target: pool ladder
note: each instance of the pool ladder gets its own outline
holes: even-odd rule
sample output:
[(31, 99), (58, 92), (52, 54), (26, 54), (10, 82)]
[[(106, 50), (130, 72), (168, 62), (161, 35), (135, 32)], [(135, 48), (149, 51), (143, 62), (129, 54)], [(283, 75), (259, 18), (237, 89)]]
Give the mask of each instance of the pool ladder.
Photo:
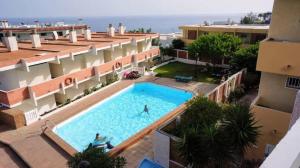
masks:
[[(41, 124), (41, 129), (43, 133), (47, 128), (54, 128), (55, 126), (54, 122), (53, 122), (50, 120), (46, 120), (42, 126)], [(50, 122), (50, 126), (49, 124)]]

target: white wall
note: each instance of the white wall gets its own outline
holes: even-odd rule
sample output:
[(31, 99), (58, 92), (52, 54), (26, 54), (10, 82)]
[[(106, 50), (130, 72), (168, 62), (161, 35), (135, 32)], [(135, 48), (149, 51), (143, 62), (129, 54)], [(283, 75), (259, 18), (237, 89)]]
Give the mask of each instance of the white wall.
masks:
[(107, 62), (108, 62), (112, 60), (112, 51), (110, 50), (105, 50), (103, 51), (104, 57), (104, 61)]
[(56, 103), (55, 98), (53, 93), (52, 95), (50, 95), (37, 101), (38, 104), (37, 109), (38, 114), (41, 115), (48, 111), (52, 110), (52, 109), (56, 108)]
[(70, 57), (68, 58), (62, 59), (60, 60), (61, 62), (64, 74), (67, 74), (79, 71), (85, 67), (83, 57), (82, 55), (77, 55), (79, 56), (74, 56), (75, 60), (73, 61)]
[(112, 58), (113, 60), (121, 58), (123, 55), (123, 49), (119, 47), (115, 47), (113, 53), (112, 51), (113, 57)]
[(167, 136), (163, 134), (158, 131), (155, 131), (154, 138), (154, 161), (166, 168), (170, 167), (169, 166), (170, 150), (170, 138)]
[(6, 90), (4, 91), (13, 90), (11, 89), (19, 88), (19, 86), (20, 86), (17, 72), (14, 68), (14, 70), (11, 70), (0, 72), (0, 90)]
[(49, 66), (51, 74), (52, 77), (55, 78), (59, 76), (62, 76), (64, 74), (63, 71), (62, 64), (50, 63), (49, 62)]
[(14, 107), (15, 108), (20, 110), (24, 112), (25, 113), (33, 110), (36, 109), (38, 114), (41, 115), (48, 111), (52, 110), (52, 109), (56, 108), (56, 102), (53, 94), (38, 100), (37, 103), (38, 104), (36, 108), (35, 106), (32, 99), (28, 99), (24, 101), (21, 105)]
[(0, 72), (0, 89), (3, 90), (10, 90), (22, 87), (25, 87), (29, 85), (35, 85), (51, 79), (50, 69), (48, 63), (44, 63), (38, 65), (30, 66), (30, 72), (25, 71), (20, 69), (16, 69)]
[(84, 55), (85, 60), (86, 64), (86, 67), (91, 67), (100, 65), (104, 63), (104, 56), (103, 51), (98, 51), (97, 55)]
[(18, 70), (18, 74), (20, 83), (20, 87), (25, 87), (30, 85), (34, 85), (50, 80), (51, 78), (50, 70), (49, 65), (48, 63), (42, 63), (44, 64), (40, 64), (28, 67), (30, 68), (30, 72), (22, 71), (23, 70)]
[(127, 52), (128, 54), (126, 55), (133, 55), (137, 53), (137, 46), (127, 45)]
[(260, 101), (258, 102), (262, 103), (260, 105), (266, 106), (271, 108), (274, 109), (286, 112), (292, 112), (293, 107), (295, 98), (297, 91), (297, 89), (287, 88), (285, 86), (286, 81), (288, 76), (262, 72), (260, 81), (259, 90)]
[(145, 50), (147, 51), (151, 49), (152, 45), (152, 41), (150, 40), (147, 41), (149, 42), (145, 42)]
[(144, 41), (139, 42), (137, 43), (137, 47), (138, 53), (145, 51), (144, 50), (144, 45), (145, 47)]

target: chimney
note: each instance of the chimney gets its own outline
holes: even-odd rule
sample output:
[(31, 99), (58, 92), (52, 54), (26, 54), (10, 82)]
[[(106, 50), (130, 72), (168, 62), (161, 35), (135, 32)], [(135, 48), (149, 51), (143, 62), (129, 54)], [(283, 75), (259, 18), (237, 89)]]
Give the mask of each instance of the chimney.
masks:
[(39, 34), (38, 34), (36, 29), (33, 29), (32, 32), (31, 36), (32, 46), (33, 48), (37, 48), (41, 47), (41, 43)]
[(109, 24), (109, 26), (107, 30), (108, 34), (110, 37), (114, 37), (115, 35), (115, 28), (111, 25), (113, 24)]
[(88, 28), (84, 30), (84, 36), (85, 40), (91, 40), (91, 31), (89, 27)]
[(18, 50), (18, 46), (17, 42), (16, 37), (12, 35), (12, 31), (8, 31), (7, 35), (6, 36), (5, 38), (4, 36), (4, 40), (5, 44), (9, 51), (16, 51)]
[(4, 28), (8, 28), (8, 21), (6, 20), (0, 20), (0, 27)]
[(124, 35), (125, 33), (126, 27), (121, 23), (119, 23), (119, 27), (118, 30), (120, 35)]
[(52, 34), (53, 32), (53, 38), (54, 40), (58, 40), (58, 35), (57, 31), (53, 31)]
[(70, 30), (69, 34), (69, 38), (71, 43), (73, 43), (77, 42), (77, 34), (73, 25), (71, 32)]

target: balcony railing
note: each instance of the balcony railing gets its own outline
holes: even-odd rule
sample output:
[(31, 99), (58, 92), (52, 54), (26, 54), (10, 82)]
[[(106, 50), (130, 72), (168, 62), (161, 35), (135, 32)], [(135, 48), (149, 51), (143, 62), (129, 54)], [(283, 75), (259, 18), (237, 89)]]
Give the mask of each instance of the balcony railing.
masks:
[(4, 105), (9, 107), (13, 107), (17, 105), (23, 101), (29, 98), (33, 98), (35, 100), (54, 93), (69, 87), (76, 86), (80, 83), (89, 79), (97, 75), (104, 75), (112, 72), (117, 69), (128, 65), (134, 62), (134, 57), (136, 57), (137, 61), (143, 61), (154, 56), (159, 55), (159, 48), (154, 48), (147, 51), (143, 52), (136, 55), (135, 56), (131, 55), (123, 57), (120, 59), (115, 60), (99, 65), (99, 66), (87, 68), (76, 72), (58, 77), (33, 86), (20, 88), (9, 91), (4, 91), (0, 90), (0, 103)]
[(260, 43), (259, 54), (258, 60), (257, 63), (257, 70), (265, 72), (295, 76), (300, 76), (300, 42), (277, 41), (275, 41), (265, 40)]

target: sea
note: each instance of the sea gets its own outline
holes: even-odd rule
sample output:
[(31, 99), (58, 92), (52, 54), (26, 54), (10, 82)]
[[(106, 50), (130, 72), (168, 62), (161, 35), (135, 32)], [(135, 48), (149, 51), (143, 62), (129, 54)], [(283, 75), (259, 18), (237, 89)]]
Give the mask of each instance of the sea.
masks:
[(109, 24), (113, 24), (116, 28), (120, 22), (124, 24), (127, 30), (131, 30), (139, 28), (147, 29), (151, 28), (152, 32), (163, 33), (173, 33), (181, 31), (177, 28), (181, 25), (192, 24), (202, 24), (205, 20), (209, 23), (226, 21), (229, 19), (232, 21), (239, 23), (240, 19), (246, 14), (226, 14), (210, 15), (206, 14), (198, 15), (182, 15), (152, 16), (110, 16), (88, 17), (60, 17), (38, 18), (39, 17), (33, 18), (6, 18), (10, 24), (19, 25), (22, 23), (25, 24), (35, 24), (35, 21), (37, 21), (41, 24), (53, 24), (57, 22), (63, 22), (66, 24), (87, 24), (91, 27), (93, 31), (105, 31)]

